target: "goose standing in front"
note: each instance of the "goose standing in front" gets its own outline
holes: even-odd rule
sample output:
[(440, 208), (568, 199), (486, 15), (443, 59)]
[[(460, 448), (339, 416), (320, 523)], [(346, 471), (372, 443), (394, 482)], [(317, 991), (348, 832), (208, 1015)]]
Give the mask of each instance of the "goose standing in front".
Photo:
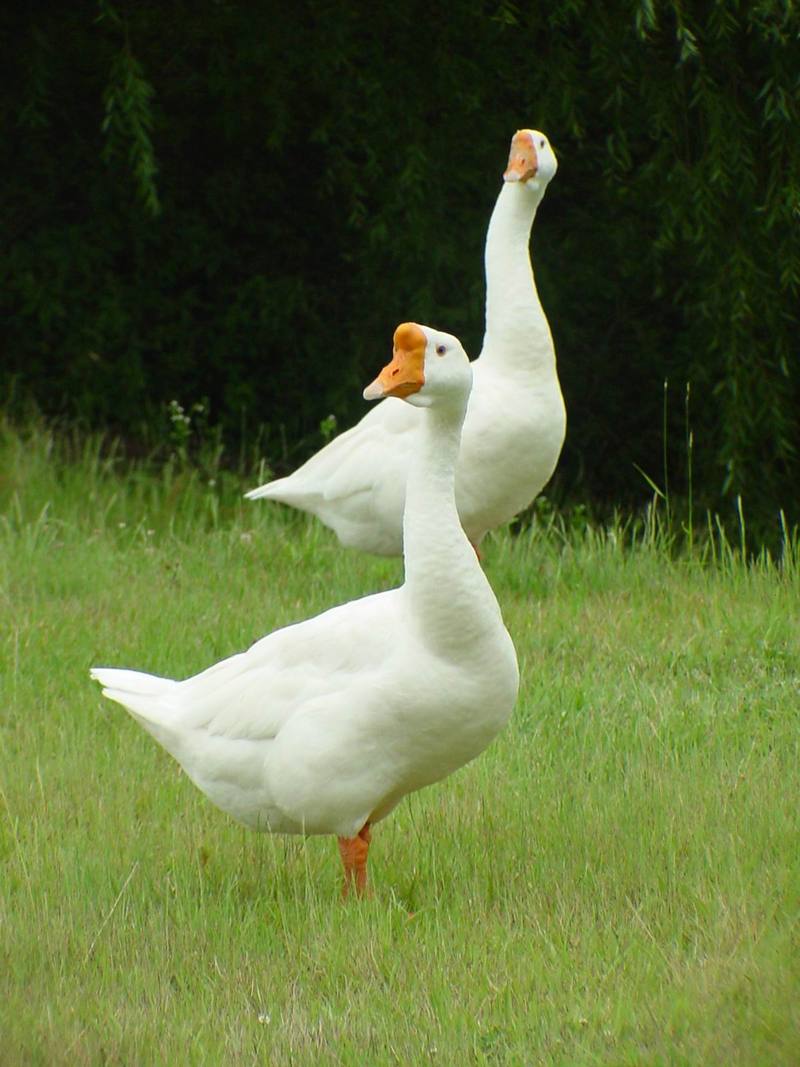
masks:
[(393, 359), (363, 394), (367, 400), (398, 396), (421, 413), (412, 441), (404, 523), (405, 581), (399, 588), (361, 598), (267, 635), (245, 651), (181, 682), (123, 669), (93, 668), (90, 675), (176, 758), (193, 782), (220, 808), (247, 826), (270, 832), (337, 835), (345, 871), (344, 896), (351, 887), (363, 894), (371, 827), (389, 813), (404, 795), (445, 777), (479, 754), (502, 728), (512, 711), (519, 683), (516, 655), (493, 593), (460, 524), (455, 504), (454, 472), (472, 377), (470, 362), (456, 337), (408, 322), (395, 331)]
[[(537, 209), (558, 166), (547, 136), (535, 130), (519, 130), (513, 138), (503, 184), (489, 224), (485, 254), (486, 284), (486, 328), (481, 356), (473, 363), (474, 384), (464, 425), (456, 479), (457, 507), (464, 529), (476, 549), (487, 532), (511, 520), (537, 496), (554, 472), (565, 436), (566, 416), (557, 374), (555, 352), (549, 326), (538, 297), (529, 252), (530, 234)], [(404, 500), (413, 439), (421, 416), (420, 411), (389, 397), (353, 427), (330, 442), (290, 476), (275, 480), (245, 494), (251, 499), (270, 498), (312, 513), (334, 530), (343, 545), (382, 555), (401, 555)]]

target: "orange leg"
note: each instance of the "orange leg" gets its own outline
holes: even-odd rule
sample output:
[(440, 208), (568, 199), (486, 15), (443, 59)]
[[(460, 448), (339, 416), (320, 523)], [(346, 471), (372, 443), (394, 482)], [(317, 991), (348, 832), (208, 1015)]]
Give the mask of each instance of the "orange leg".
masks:
[(344, 881), (342, 891), (342, 899), (347, 898), (351, 889), (354, 888), (357, 896), (364, 896), (367, 889), (367, 862), (368, 852), (371, 834), (368, 822), (355, 838), (338, 837), (339, 849), (344, 868)]

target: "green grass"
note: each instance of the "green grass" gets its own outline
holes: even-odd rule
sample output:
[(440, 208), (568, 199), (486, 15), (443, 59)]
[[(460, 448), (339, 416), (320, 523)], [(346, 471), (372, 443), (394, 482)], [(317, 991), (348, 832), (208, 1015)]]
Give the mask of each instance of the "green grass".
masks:
[(195, 471), (128, 469), (93, 442), (73, 441), (69, 455), (40, 428), (25, 438), (5, 428), (0, 445), (0, 646), (3, 654), (0, 729), (0, 1062), (4, 1064), (321, 1064), (796, 1065), (800, 1060), (800, 731), (800, 584), (795, 555), (747, 564), (721, 538), (705, 558), (668, 551), (656, 528), (567, 529), (554, 520), (518, 537), (498, 534), (487, 547), (485, 563), (518, 650), (524, 680), (513, 722), (486, 754), (451, 779), (408, 800), (375, 830), (370, 864), (376, 895), (363, 903), (340, 904), (338, 854), (333, 839), (298, 840), (252, 835), (215, 810), (146, 734), (87, 679), (90, 664), (133, 666), (178, 677), (199, 670), (275, 627), (400, 580), (400, 564), (344, 552), (322, 527), (278, 508), (239, 501), (240, 480), (220, 476), (213, 487)]

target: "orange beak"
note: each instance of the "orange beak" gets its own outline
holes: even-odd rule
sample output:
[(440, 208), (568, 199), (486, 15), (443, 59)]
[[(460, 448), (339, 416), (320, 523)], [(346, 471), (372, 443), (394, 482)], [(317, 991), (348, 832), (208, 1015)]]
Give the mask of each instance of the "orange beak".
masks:
[(503, 176), (505, 182), (525, 182), (536, 176), (538, 169), (538, 159), (533, 136), (530, 130), (519, 130), (512, 139), (508, 164)]
[(375, 400), (390, 396), (404, 398), (419, 390), (425, 382), (424, 369), (424, 361), (427, 339), (422, 329), (416, 323), (403, 323), (395, 329), (394, 338), (393, 357), (390, 363), (386, 365), (375, 380), (364, 390), (363, 395), (366, 400)]

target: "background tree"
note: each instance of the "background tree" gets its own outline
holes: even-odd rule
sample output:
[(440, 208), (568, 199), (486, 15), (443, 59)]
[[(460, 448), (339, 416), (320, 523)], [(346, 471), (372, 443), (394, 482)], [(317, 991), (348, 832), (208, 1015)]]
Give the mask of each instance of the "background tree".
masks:
[(331, 411), (343, 426), (360, 415), (359, 389), (385, 355), (393, 326), (409, 317), (453, 330), (478, 354), (483, 324), (482, 247), (510, 136), (518, 126), (535, 125), (550, 135), (562, 164), (539, 215), (534, 237), (537, 278), (556, 341), (571, 426), (554, 491), (600, 503), (629, 504), (648, 493), (637, 466), (663, 481), (664, 381), (669, 380), (666, 445), (673, 489), (686, 489), (685, 387), (690, 382), (696, 503), (729, 510), (740, 493), (749, 514), (773, 526), (780, 506), (797, 519), (799, 419), (797, 298), (800, 281), (800, 17), (791, 1), (588, 4), (579, 0), (517, 6), (507, 0), (364, 6), (348, 0), (280, 5), (211, 0), (195, 4), (103, 0), (97, 5), (8, 6), (2, 14), (4, 223), (0, 265), (4, 391), (9, 399), (32, 396), (41, 408), (136, 438), (158, 422), (168, 401), (206, 398), (229, 443), (261, 426), (269, 463), (293, 465), (319, 443), (318, 424)]

